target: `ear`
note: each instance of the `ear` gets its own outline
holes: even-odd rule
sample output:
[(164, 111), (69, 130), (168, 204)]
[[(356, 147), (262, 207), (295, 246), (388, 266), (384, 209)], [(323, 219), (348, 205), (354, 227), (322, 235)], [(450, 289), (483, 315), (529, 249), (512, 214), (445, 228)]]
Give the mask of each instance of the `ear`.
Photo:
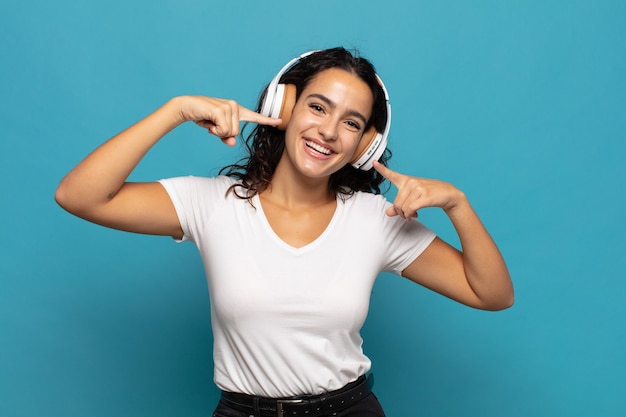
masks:
[(284, 93), (282, 102), (280, 112), (278, 117), (282, 119), (282, 123), (276, 127), (281, 130), (285, 130), (290, 120), (296, 100), (296, 86), (293, 84), (284, 84)]
[(364, 132), (359, 143), (352, 159), (350, 162), (352, 164), (356, 162), (364, 155), (371, 145), (376, 137), (378, 133), (373, 125), (368, 130)]

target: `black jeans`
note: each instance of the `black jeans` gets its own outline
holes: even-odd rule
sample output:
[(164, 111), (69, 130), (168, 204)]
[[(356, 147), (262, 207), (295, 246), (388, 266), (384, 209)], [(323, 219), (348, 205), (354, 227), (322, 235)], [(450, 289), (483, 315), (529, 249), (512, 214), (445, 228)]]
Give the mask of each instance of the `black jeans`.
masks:
[[(328, 417), (334, 416), (339, 417), (385, 417), (383, 410), (375, 395), (371, 393), (354, 405), (348, 408), (335, 413), (329, 414)], [(215, 417), (258, 417), (253, 414), (232, 409), (220, 401), (212, 416)]]

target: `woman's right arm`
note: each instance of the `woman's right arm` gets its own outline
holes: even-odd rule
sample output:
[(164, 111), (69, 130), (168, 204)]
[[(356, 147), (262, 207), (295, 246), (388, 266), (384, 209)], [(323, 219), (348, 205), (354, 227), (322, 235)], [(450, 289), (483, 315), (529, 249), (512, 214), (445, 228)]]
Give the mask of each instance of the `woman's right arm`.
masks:
[(128, 183), (126, 179), (144, 156), (161, 138), (174, 128), (187, 121), (192, 121), (217, 136), (226, 144), (234, 146), (240, 127), (240, 120), (277, 126), (281, 120), (266, 117), (240, 106), (235, 101), (193, 96), (181, 96), (173, 99), (142, 120), (107, 141), (85, 158), (63, 178), (56, 191), (55, 198), (59, 205), (69, 212), (86, 220), (109, 227), (132, 232), (182, 237), (182, 230), (172, 203), (165, 189), (158, 182), (140, 183)]

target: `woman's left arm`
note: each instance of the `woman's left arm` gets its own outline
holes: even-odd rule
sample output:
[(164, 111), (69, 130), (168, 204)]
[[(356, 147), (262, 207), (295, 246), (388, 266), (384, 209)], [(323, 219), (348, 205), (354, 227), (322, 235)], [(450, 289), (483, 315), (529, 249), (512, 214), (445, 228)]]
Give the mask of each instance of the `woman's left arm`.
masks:
[(418, 209), (429, 207), (438, 207), (443, 209), (450, 219), (460, 239), (462, 251), (456, 249), (439, 238), (435, 239), (421, 255), (402, 271), (403, 276), (443, 295), (472, 307), (487, 310), (500, 310), (510, 307), (514, 300), (513, 286), (504, 260), (498, 248), (463, 193), (451, 184), (435, 180), (411, 177), (394, 171), (376, 162), (373, 167), (398, 188), (397, 197), (387, 212), (388, 216), (399, 216), (408, 220), (416, 218)]

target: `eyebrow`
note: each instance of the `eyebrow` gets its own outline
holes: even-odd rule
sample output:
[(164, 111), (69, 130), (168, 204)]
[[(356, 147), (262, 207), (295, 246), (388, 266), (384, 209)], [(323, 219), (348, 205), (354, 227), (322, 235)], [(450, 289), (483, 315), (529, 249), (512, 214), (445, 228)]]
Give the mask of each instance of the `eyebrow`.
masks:
[[(308, 94), (307, 98), (317, 98), (325, 102), (327, 105), (333, 109), (336, 108), (336, 103), (327, 97), (321, 94), (317, 93), (313, 93), (309, 95)], [(367, 124), (367, 118), (363, 114), (358, 111), (353, 109), (349, 109), (346, 113), (347, 115), (355, 117), (361, 119), (366, 126)]]

